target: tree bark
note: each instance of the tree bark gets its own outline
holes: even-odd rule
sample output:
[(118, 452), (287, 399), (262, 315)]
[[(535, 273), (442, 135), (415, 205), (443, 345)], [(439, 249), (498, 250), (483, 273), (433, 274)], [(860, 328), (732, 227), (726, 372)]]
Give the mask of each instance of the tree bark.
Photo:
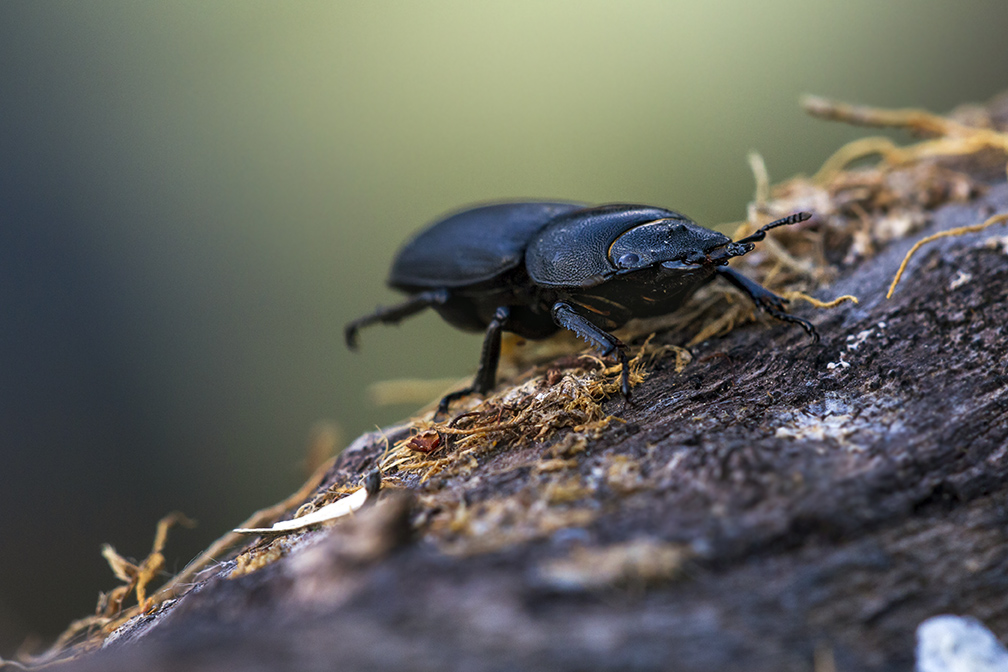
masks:
[[(944, 613), (975, 615), (1003, 640), (1008, 636), (1008, 242), (999, 229), (938, 240), (918, 252), (891, 301), (883, 295), (908, 248), (925, 234), (982, 221), (993, 212), (1008, 212), (1008, 186), (1002, 180), (968, 202), (926, 210), (930, 225), (861, 262), (838, 266), (841, 275), (822, 295), (856, 294), (862, 301), (819, 312), (795, 310), (815, 322), (823, 341), (812, 346), (801, 329), (776, 323), (745, 326), (693, 348), (693, 362), (677, 374), (669, 356), (656, 362), (628, 405), (615, 394), (602, 408), (621, 419), (595, 432), (564, 427), (540, 440), (500, 441), (465, 468), (421, 479), (391, 479), (378, 504), (328, 529), (302, 532), (255, 546), (262, 568), (231, 574), (240, 561), (226, 561), (197, 577), (187, 592), (121, 627), (102, 651), (80, 657), (71, 670), (315, 670), (373, 668), (412, 670), (783, 670), (836, 669), (905, 670), (912, 667), (915, 629), (925, 618)], [(381, 461), (387, 444), (409, 434), (407, 425), (362, 437), (340, 457), (320, 488), (355, 483)], [(684, 340), (674, 333), (658, 337), (673, 344)]]

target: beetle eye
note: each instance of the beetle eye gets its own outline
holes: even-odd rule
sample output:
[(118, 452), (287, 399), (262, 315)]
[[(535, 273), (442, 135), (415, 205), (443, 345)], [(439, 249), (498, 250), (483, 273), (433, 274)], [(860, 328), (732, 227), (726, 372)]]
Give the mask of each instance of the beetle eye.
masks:
[(638, 255), (634, 253), (625, 253), (619, 257), (617, 264), (621, 267), (626, 268), (635, 266), (639, 263), (640, 259)]

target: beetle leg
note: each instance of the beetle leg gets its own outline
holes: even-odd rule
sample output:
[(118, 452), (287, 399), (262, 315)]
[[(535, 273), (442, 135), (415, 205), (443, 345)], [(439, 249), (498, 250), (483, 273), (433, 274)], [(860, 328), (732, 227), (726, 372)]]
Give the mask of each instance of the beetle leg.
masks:
[(449, 297), (448, 289), (440, 289), (415, 294), (401, 304), (387, 308), (379, 307), (371, 314), (348, 323), (345, 328), (345, 340), (348, 348), (354, 350), (357, 346), (357, 332), (362, 327), (377, 323), (394, 324), (427, 308), (446, 303)]
[(603, 356), (607, 356), (615, 352), (621, 364), (621, 393), (627, 402), (630, 398), (629, 371), (629, 361), (625, 351), (625, 345), (618, 338), (596, 326), (580, 314), (569, 304), (561, 301), (554, 304), (552, 311), (553, 320), (560, 326), (571, 331), (587, 342), (594, 345), (600, 349)]
[(777, 319), (799, 325), (811, 336), (814, 342), (819, 342), (819, 336), (815, 328), (809, 321), (796, 317), (785, 312), (787, 300), (775, 294), (761, 285), (734, 270), (727, 266), (717, 267), (716, 273), (745, 293), (757, 306)]
[(479, 367), (472, 386), (445, 395), (439, 403), (438, 414), (446, 413), (451, 402), (473, 393), (486, 394), (495, 386), (497, 368), (499, 361), (501, 346), (501, 333), (510, 315), (510, 309), (505, 306), (497, 307), (495, 316), (488, 325), (482, 347)]

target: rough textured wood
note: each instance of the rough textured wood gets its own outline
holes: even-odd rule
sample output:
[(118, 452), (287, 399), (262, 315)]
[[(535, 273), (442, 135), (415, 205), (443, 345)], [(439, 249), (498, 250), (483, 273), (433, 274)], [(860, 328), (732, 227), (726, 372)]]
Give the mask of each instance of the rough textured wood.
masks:
[[(932, 615), (954, 613), (977, 616), (1002, 640), (1008, 635), (1008, 235), (997, 229), (935, 242), (917, 256), (892, 300), (883, 299), (888, 283), (912, 242), (932, 232), (981, 221), (993, 212), (1008, 212), (1008, 185), (994, 172), (998, 184), (968, 204), (940, 207), (927, 227), (859, 265), (847, 267), (828, 295), (855, 294), (863, 301), (814, 315), (823, 343), (811, 346), (800, 329), (751, 325), (694, 348), (694, 362), (677, 374), (668, 357), (653, 368), (629, 407), (616, 397), (605, 408), (620, 418), (565, 460), (551, 457), (572, 434), (565, 429), (541, 442), (495, 446), (471, 469), (438, 475), (424, 484), (414, 478), (350, 520), (262, 547), (263, 568), (231, 579), (233, 559), (202, 574), (188, 593), (121, 628), (100, 652), (82, 656), (66, 670), (278, 670), (367, 669), (450, 670), (559, 669), (808, 670), (832, 657), (838, 669), (905, 670), (912, 666), (915, 626)], [(487, 548), (472, 542), (477, 524), (437, 527), (431, 520), (463, 516), (505, 499), (519, 522), (496, 523), (498, 529), (519, 529), (522, 515), (562, 515), (547, 533), (517, 534)], [(325, 485), (353, 483), (377, 464), (386, 446), (380, 434), (362, 437), (333, 467)], [(577, 510), (555, 507), (535, 493), (562, 483), (549, 474), (555, 467), (580, 486)], [(434, 491), (458, 505), (448, 512), (429, 504)], [(468, 543), (448, 545), (454, 533)]]
[[(632, 407), (609, 402), (626, 421), (589, 444), (580, 469), (596, 469), (606, 455), (630, 455), (651, 487), (628, 493), (601, 487), (593, 497), (600, 513), (593, 523), (493, 553), (450, 558), (426, 542), (388, 533), (403, 516), (362, 515), (355, 528), (308, 534), (295, 552), (255, 573), (229, 581), (218, 575), (147, 621), (135, 623), (102, 653), (81, 659), (71, 669), (350, 669), (376, 666), (424, 670), (568, 669), (809, 670), (816, 651), (832, 651), (839, 669), (907, 669), (912, 663), (915, 627), (928, 616), (949, 612), (976, 615), (1003, 639), (1008, 633), (1008, 361), (1008, 255), (996, 231), (939, 241), (913, 262), (908, 280), (888, 302), (881, 295), (911, 240), (902, 241), (834, 285), (830, 294), (853, 293), (863, 298), (861, 305), (822, 313), (817, 323), (824, 342), (809, 347), (800, 330), (749, 327), (696, 349), (697, 361), (681, 374), (660, 369), (639, 387)], [(695, 554), (680, 578), (652, 584), (563, 590), (543, 579), (542, 564), (581, 543), (605, 547), (641, 537), (682, 543)], [(984, 212), (1008, 210), (1008, 190), (1001, 185), (976, 204), (943, 208), (928, 231), (982, 221)], [(496, 469), (497, 456), (481, 466), (480, 479), (459, 482), (471, 503), (530, 476), (528, 469)], [(339, 461), (331, 480), (369, 470), (383, 447), (374, 437)], [(348, 559), (343, 549), (360, 537), (398, 539), (392, 552)]]

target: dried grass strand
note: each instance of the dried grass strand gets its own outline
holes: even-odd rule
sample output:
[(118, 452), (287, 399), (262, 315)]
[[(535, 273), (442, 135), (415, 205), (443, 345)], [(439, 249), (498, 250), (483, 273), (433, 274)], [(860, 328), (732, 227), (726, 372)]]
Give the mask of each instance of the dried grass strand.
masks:
[(807, 302), (817, 308), (824, 309), (828, 309), (833, 308), (845, 302), (850, 302), (856, 304), (860, 303), (858, 298), (852, 295), (843, 295), (827, 302), (822, 301), (797, 290), (787, 292), (784, 297), (790, 300), (800, 299)]
[(978, 232), (996, 224), (1008, 221), (1008, 213), (1002, 213), (990, 217), (982, 223), (945, 230), (925, 237), (915, 243), (907, 253), (904, 258), (890, 286), (886, 296), (887, 299), (891, 298), (897, 285), (901, 278), (911, 258), (920, 248), (926, 244), (942, 238), (959, 236)]
[(829, 157), (812, 179), (815, 184), (825, 185), (853, 161), (877, 154), (889, 165), (898, 165), (928, 157), (972, 154), (984, 149), (998, 149), (1008, 154), (1008, 134), (991, 129), (968, 126), (946, 117), (923, 110), (911, 108), (899, 109), (888, 109), (854, 105), (815, 96), (807, 96), (802, 99), (802, 107), (812, 116), (864, 126), (903, 128), (919, 134), (938, 137), (900, 148), (887, 137), (872, 137), (859, 139), (845, 145)]

